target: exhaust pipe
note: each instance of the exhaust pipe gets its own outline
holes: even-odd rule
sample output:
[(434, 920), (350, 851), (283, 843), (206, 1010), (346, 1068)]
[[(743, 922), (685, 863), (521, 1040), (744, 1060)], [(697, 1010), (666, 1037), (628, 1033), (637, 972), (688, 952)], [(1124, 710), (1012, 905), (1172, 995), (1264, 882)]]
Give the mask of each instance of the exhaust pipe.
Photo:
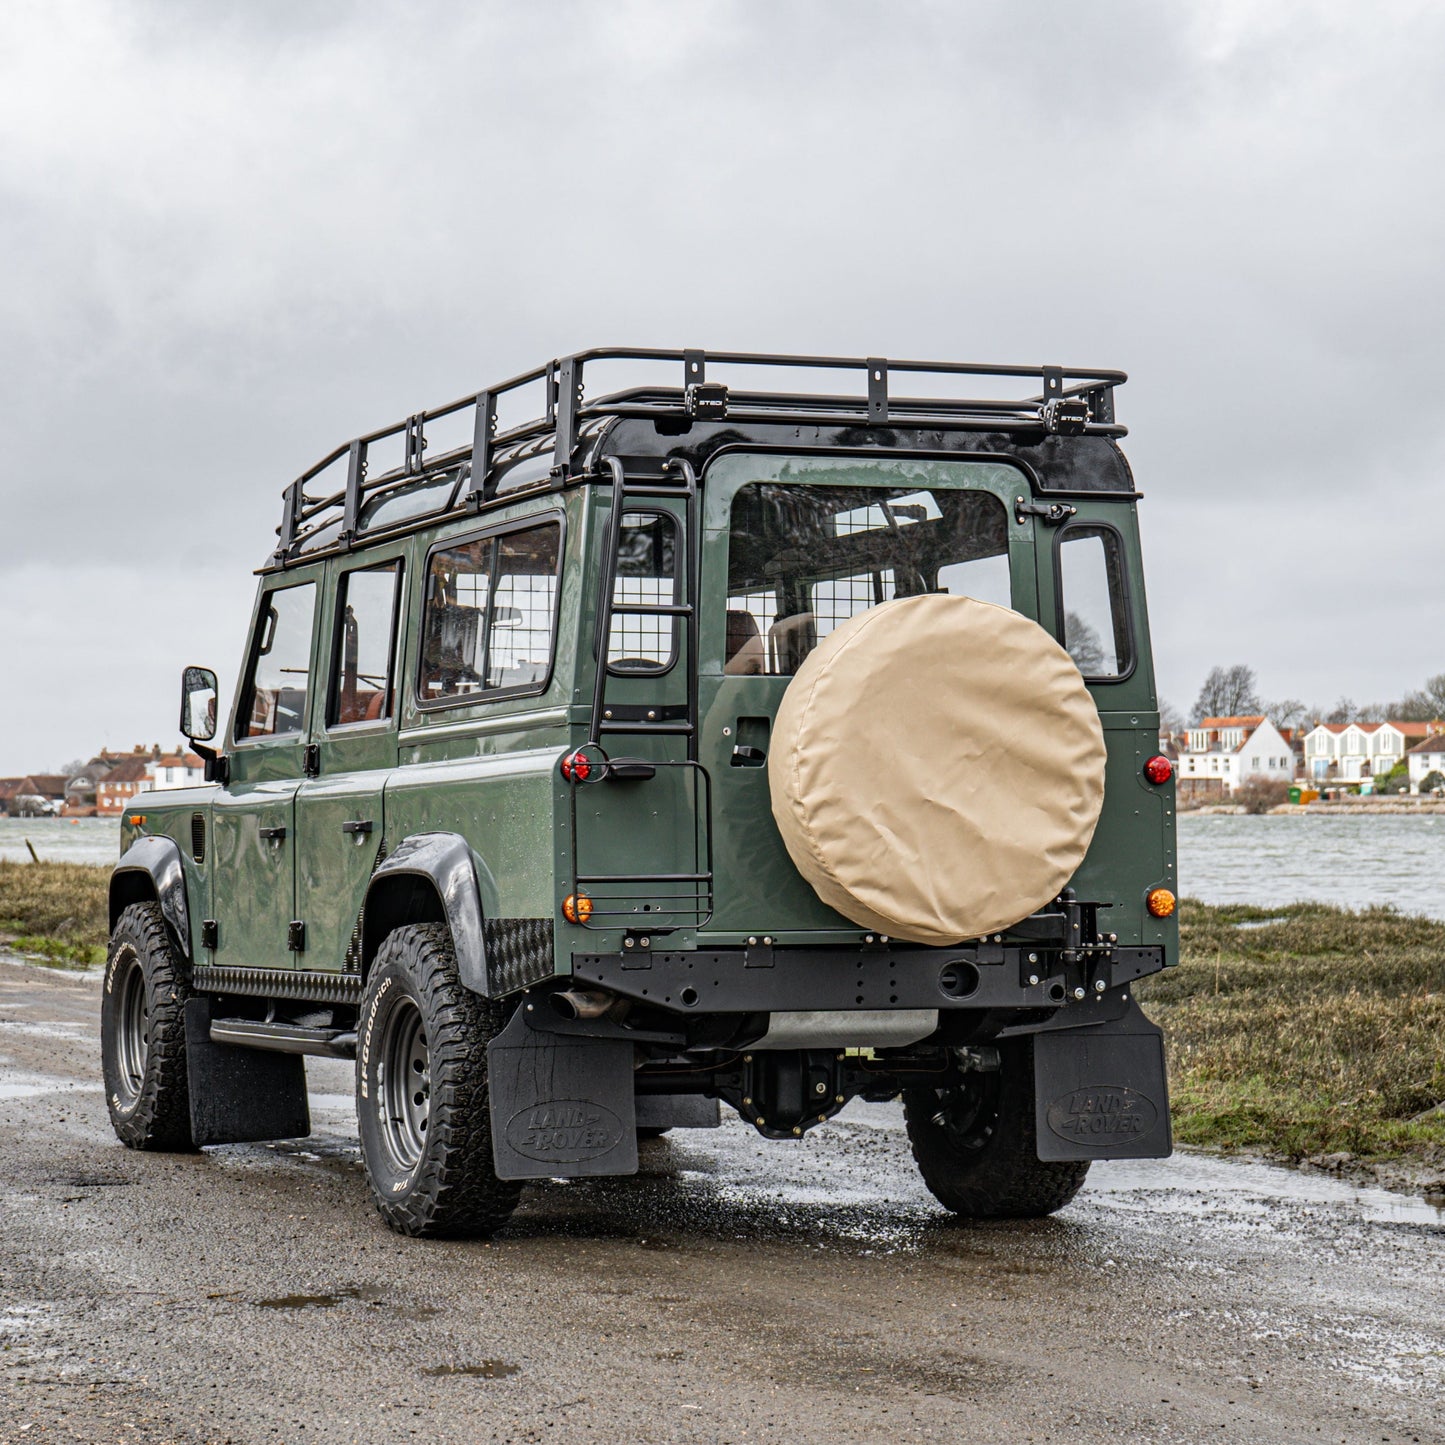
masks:
[(553, 1008), (560, 1018), (570, 1020), (593, 1020), (602, 1018), (622, 1001), (609, 991), (590, 989), (567, 989), (551, 993), (549, 997)]

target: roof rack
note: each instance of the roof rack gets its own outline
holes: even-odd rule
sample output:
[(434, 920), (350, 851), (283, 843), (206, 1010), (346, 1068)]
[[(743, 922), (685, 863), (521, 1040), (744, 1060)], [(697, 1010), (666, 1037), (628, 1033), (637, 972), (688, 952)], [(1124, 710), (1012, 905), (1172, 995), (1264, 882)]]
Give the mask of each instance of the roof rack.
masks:
[[(325, 456), (287, 487), (274, 562), (283, 563), (319, 533), (328, 532), (327, 549), (352, 547), (360, 535), (363, 505), (376, 496), (426, 476), (470, 460), (470, 491), (451, 498), (449, 509), (477, 510), (495, 494), (494, 462), (543, 449), (546, 437), (553, 437), (553, 479), (566, 479), (576, 445), (590, 426), (612, 416), (676, 423), (683, 431), (694, 421), (789, 422), (813, 425), (978, 430), (1025, 430), (1056, 434), (1125, 435), (1114, 416), (1113, 389), (1128, 379), (1123, 371), (1054, 366), (1028, 366), (803, 355), (643, 348), (598, 348), (558, 358), (480, 391), (353, 439)], [(863, 388), (854, 394), (733, 388), (708, 378), (708, 365), (862, 373)], [(890, 393), (890, 380), (900, 374), (1008, 379), (1035, 383), (1018, 399), (901, 396)], [(632, 387), (588, 400), (583, 389), (584, 366), (601, 362), (673, 363), (682, 366), (677, 386)], [(472, 444), (429, 458), (425, 425), (470, 410), (474, 412)], [(498, 431), (498, 403), (501, 397), (542, 382), (546, 402), (541, 416)], [(378, 441), (400, 436), (403, 446), (403, 465), (373, 479), (367, 476), (368, 449)], [(306, 488), (345, 457), (345, 486), (313, 496)]]

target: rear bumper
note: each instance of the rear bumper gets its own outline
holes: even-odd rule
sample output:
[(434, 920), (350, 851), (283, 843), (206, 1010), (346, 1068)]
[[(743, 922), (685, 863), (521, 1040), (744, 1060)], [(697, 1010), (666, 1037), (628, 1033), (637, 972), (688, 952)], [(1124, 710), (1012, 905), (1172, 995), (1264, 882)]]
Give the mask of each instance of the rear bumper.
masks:
[(1006, 944), (980, 944), (955, 948), (893, 946), (847, 947), (757, 947), (671, 952), (637, 949), (625, 953), (573, 955), (573, 978), (643, 1004), (688, 1014), (909, 1009), (1054, 1009), (1104, 996), (1114, 989), (1165, 967), (1164, 948), (1118, 946), (1073, 958), (1064, 950)]

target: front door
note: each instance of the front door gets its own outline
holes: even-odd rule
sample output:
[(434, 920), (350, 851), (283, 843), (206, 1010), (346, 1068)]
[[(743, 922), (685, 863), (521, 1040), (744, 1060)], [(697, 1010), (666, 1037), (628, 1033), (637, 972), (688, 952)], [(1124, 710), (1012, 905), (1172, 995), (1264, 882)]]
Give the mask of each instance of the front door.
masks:
[(364, 893), (383, 846), (383, 786), (397, 762), (396, 688), (403, 561), (400, 555), (349, 569), (337, 562), (327, 576), (325, 704), (317, 710), (317, 776), (304, 781), (295, 800), (297, 917), (305, 924), (305, 968), (328, 972), (359, 965), (359, 920)]
[(214, 965), (258, 969), (288, 969), (296, 966), (294, 920), (295, 797), (304, 773), (311, 701), (317, 586), (314, 579), (287, 580), (262, 588), (228, 748), (230, 779), (215, 797), (214, 816), (213, 916), (218, 925)]

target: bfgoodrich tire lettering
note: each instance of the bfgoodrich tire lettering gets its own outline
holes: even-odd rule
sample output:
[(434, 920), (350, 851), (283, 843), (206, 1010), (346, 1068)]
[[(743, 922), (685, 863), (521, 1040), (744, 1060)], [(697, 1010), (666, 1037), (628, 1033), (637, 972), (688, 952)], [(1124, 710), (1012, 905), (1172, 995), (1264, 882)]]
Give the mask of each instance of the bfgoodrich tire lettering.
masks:
[(192, 1150), (183, 1006), (190, 990), (157, 903), (133, 904), (123, 911), (111, 936), (102, 994), (101, 1033), (103, 1079), (113, 1128), (124, 1144), (135, 1149), (178, 1152)]
[(1046, 1216), (1065, 1206), (1079, 1190), (1089, 1169), (1089, 1162), (1044, 1162), (1037, 1158), (1034, 1102), (1032, 1040), (1026, 1037), (1001, 1044), (1001, 1069), (995, 1073), (969, 1073), (956, 1088), (905, 1089), (903, 1097), (907, 1130), (924, 1182), (941, 1204), (961, 1215), (977, 1218), (1029, 1218)]
[(401, 1233), (420, 1236), (486, 1236), (505, 1224), (519, 1201), (520, 1185), (498, 1180), (494, 1172), (485, 1046), (506, 1021), (501, 1007), (460, 986), (450, 937), (443, 925), (413, 925), (392, 931), (378, 952), (363, 998), (357, 1044), (357, 1110), (362, 1153), (374, 1201), (386, 1224)]

